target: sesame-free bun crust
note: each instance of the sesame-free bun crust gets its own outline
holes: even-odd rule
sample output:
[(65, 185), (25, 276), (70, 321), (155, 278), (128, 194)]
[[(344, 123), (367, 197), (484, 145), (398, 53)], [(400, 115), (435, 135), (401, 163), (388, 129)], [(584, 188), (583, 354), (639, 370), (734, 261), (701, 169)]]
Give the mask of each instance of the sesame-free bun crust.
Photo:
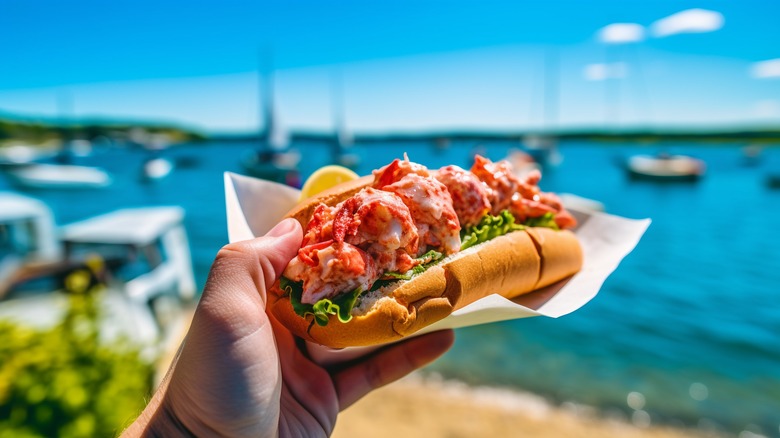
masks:
[[(423, 273), (393, 289), (387, 297), (378, 299), (364, 315), (354, 315), (350, 322), (342, 323), (333, 315), (325, 327), (315, 324), (311, 316), (304, 318), (296, 315), (289, 300), (280, 289), (277, 281), (268, 295), (268, 305), (273, 315), (295, 335), (313, 342), (333, 348), (382, 344), (400, 339), (446, 317), (454, 311), (494, 292), (510, 299), (571, 276), (582, 267), (582, 252), (576, 236), (568, 231), (559, 231), (543, 228), (528, 228), (501, 236), (466, 250), (428, 269)], [(321, 202), (333, 205), (353, 195), (373, 181), (373, 177), (369, 176), (334, 187), (300, 204), (287, 215), (295, 218), (305, 227), (316, 205)]]

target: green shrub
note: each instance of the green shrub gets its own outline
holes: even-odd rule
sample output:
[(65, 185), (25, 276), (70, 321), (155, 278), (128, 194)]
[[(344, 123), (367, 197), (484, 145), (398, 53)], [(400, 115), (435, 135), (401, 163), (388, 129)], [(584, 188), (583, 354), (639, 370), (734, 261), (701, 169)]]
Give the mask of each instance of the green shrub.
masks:
[(153, 365), (142, 359), (137, 348), (124, 341), (112, 342), (111, 346), (98, 343), (99, 320), (98, 301), (100, 294), (92, 288), (88, 293), (72, 293), (69, 297), (69, 307), (61, 323), (50, 329), (31, 329), (15, 323), (0, 320), (0, 438), (49, 436), (68, 437), (115, 436), (139, 414), (151, 392), (153, 377)]

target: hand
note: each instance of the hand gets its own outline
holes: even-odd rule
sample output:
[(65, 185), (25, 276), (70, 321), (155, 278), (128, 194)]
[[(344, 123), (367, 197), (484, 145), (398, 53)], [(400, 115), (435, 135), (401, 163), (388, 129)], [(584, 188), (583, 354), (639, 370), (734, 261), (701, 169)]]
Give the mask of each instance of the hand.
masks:
[(264, 237), (225, 246), (216, 257), (190, 329), (166, 377), (145, 410), (124, 435), (269, 436), (327, 436), (332, 432), (338, 413), (372, 390), (391, 382), (434, 360), (452, 345), (453, 333), (449, 330), (418, 337), (390, 346), (339, 369), (326, 369), (308, 359), (294, 336), (265, 311), (266, 293), (301, 245), (302, 231), (297, 221), (289, 219), (280, 223)]

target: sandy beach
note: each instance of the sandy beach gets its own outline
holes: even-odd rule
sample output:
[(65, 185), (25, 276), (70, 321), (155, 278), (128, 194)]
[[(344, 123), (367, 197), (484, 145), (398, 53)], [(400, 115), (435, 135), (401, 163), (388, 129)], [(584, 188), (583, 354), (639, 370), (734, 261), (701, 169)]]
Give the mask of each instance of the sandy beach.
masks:
[(404, 437), (449, 438), (493, 436), (573, 437), (669, 438), (714, 436), (691, 430), (647, 425), (640, 413), (636, 425), (624, 419), (598, 417), (590, 409), (568, 405), (564, 407), (553, 407), (539, 396), (493, 388), (474, 388), (458, 383), (422, 377), (416, 374), (373, 392), (340, 414), (333, 434), (334, 438), (345, 438), (369, 436), (377, 438)]

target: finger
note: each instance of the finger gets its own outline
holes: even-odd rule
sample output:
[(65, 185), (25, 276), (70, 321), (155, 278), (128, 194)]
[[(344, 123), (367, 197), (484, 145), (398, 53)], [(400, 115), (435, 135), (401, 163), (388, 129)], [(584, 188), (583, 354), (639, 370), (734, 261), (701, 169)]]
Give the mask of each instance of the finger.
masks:
[(299, 222), (291, 217), (282, 221), (273, 228), (262, 238), (252, 240), (245, 242), (248, 246), (255, 254), (256, 258), (259, 262), (263, 275), (263, 284), (268, 288), (279, 277), (289, 262), (296, 254), (301, 245), (302, 235), (302, 230)]
[(263, 237), (227, 245), (220, 250), (212, 266), (204, 293), (206, 300), (211, 294), (229, 290), (232, 296), (234, 291), (245, 291), (254, 297), (259, 297), (265, 303), (265, 292), (281, 274), (290, 260), (294, 257), (300, 247), (302, 236), (302, 231), (299, 223), (293, 219), (287, 219), (281, 222)]
[(443, 330), (411, 339), (384, 349), (353, 365), (340, 371), (333, 376), (334, 383), (339, 400), (340, 411), (345, 409), (372, 390), (392, 382), (431, 362), (446, 352), (452, 345), (454, 341), (454, 332), (450, 330)]

